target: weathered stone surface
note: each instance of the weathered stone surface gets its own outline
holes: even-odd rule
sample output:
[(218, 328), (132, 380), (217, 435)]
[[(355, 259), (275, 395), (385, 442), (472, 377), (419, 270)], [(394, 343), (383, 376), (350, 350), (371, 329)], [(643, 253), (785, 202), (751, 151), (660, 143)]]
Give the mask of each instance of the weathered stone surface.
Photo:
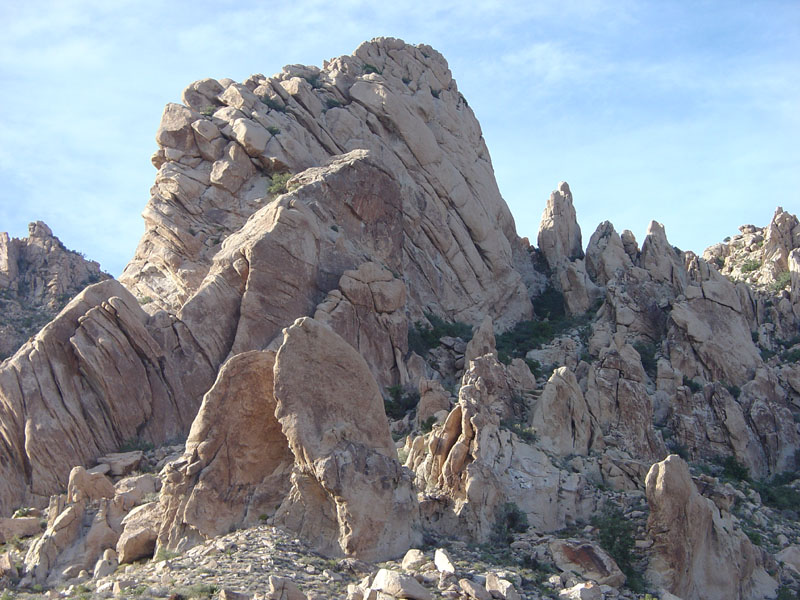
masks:
[[(355, 556), (369, 560), (399, 556), (420, 541), (418, 506), (413, 485), (397, 460), (378, 388), (363, 358), (348, 344), (328, 327), (310, 318), (302, 318), (284, 331), (284, 341), (276, 357), (274, 394), (278, 404), (275, 412), (295, 459), (291, 493), (275, 517), (276, 522), (297, 531), (326, 554)], [(379, 487), (374, 486), (376, 479), (386, 482)]]
[(501, 600), (520, 600), (521, 598), (511, 582), (499, 577), (494, 573), (487, 573), (486, 578), (486, 589), (494, 598), (498, 598)]
[(372, 582), (371, 589), (380, 592), (382, 592), (396, 598), (407, 598), (411, 600), (432, 600), (433, 597), (430, 592), (426, 589), (412, 577), (408, 575), (385, 568), (379, 570)]
[(464, 359), (464, 364), (467, 369), (470, 362), (476, 358), (488, 354), (496, 354), (496, 345), (493, 327), (493, 322), (490, 316), (487, 315), (475, 331), (472, 338), (467, 344)]
[(102, 498), (113, 498), (116, 491), (113, 484), (105, 475), (88, 473), (83, 467), (78, 466), (71, 470), (67, 490), (67, 502), (72, 503), (82, 502), (84, 503)]
[(41, 532), (40, 519), (36, 517), (22, 517), (18, 518), (0, 518), (0, 544), (4, 544), (15, 538), (21, 538), (33, 536)]
[(547, 383), (541, 396), (532, 413), (531, 424), (539, 436), (542, 448), (558, 455), (565, 456), (570, 454), (587, 455), (593, 436), (593, 419), (574, 374), (564, 366), (554, 371)]
[(228, 531), (232, 527), (257, 523), (260, 517), (272, 515), (289, 490), (289, 476), (293, 462), (287, 441), (275, 416), (276, 403), (273, 393), (273, 377), (274, 353), (269, 351), (254, 351), (233, 356), (224, 364), (214, 385), (206, 395), (191, 429), (182, 460), (167, 465), (166, 479), (161, 495), (163, 519), (159, 533), (159, 545), (173, 549), (187, 546)]
[(153, 556), (155, 549), (162, 513), (162, 509), (159, 502), (152, 502), (136, 507), (121, 522), (123, 529), (116, 545), (116, 552), (120, 564), (130, 563), (139, 559)]
[(711, 500), (701, 496), (693, 483), (686, 463), (675, 455), (670, 455), (664, 461), (654, 464), (647, 476), (646, 491), (650, 512), (647, 531), (654, 541), (647, 575), (654, 584), (686, 600), (747, 599), (765, 598), (773, 593), (778, 584), (765, 574), (761, 560), (761, 556), (744, 533), (736, 530), (731, 514), (720, 512)]
[[(211, 369), (190, 338), (177, 337), (183, 330), (180, 324), (152, 322), (127, 290), (116, 281), (110, 280), (89, 287), (68, 304), (56, 319), (0, 367), (0, 437), (7, 460), (0, 462), (0, 515), (26, 502), (26, 497), (41, 504), (47, 496), (65, 488), (71, 468), (77, 464), (89, 464), (98, 456), (118, 448), (124, 442), (137, 436), (157, 442), (179, 434), (191, 423), (197, 403), (194, 397), (209, 384)], [(170, 353), (163, 349), (168, 341)]]
[(538, 245), (550, 268), (554, 269), (564, 262), (584, 257), (581, 234), (572, 200), (572, 195), (567, 182), (560, 182), (557, 191), (552, 192), (547, 202), (540, 224), (538, 236)]
[(407, 352), (408, 325), (404, 310), (406, 302), (406, 288), (402, 281), (395, 278), (390, 271), (373, 262), (367, 262), (352, 270), (345, 271), (340, 279), (338, 289), (330, 292), (327, 297), (315, 310), (314, 318), (328, 325), (341, 336), (367, 360), (374, 378), (383, 388), (405, 382), (407, 375), (403, 358)]
[(513, 502), (525, 513), (531, 526), (544, 531), (550, 531), (564, 527), (565, 523), (589, 514), (593, 508), (584, 477), (577, 473), (561, 472), (550, 460), (543, 450), (525, 443), (509, 430), (500, 426), (500, 415), (515, 415), (509, 404), (513, 390), (504, 367), (490, 355), (473, 361), (471, 369), (464, 374), (458, 402), (442, 425), (425, 436), (419, 436), (411, 442), (407, 465), (415, 471), (417, 487), (425, 493), (425, 500), (421, 505), (423, 519), (427, 526), (447, 535), (469, 540), (485, 541), (490, 537), (497, 513), (505, 502)]
[(607, 585), (619, 588), (625, 581), (625, 577), (613, 559), (602, 548), (592, 543), (557, 539), (550, 542), (548, 546), (556, 566), (564, 572), (574, 572), (584, 579), (590, 579), (602, 585)]

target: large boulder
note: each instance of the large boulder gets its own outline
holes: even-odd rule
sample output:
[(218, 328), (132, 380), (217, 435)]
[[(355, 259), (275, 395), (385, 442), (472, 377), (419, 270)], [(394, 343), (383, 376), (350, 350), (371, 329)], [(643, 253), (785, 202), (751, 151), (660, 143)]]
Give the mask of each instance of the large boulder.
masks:
[(771, 597), (778, 584), (768, 576), (762, 564), (761, 554), (738, 527), (730, 513), (722, 511), (709, 499), (700, 494), (692, 480), (687, 464), (676, 455), (670, 455), (664, 460), (653, 465), (646, 478), (646, 495), (650, 510), (646, 529), (654, 541), (647, 575), (653, 584), (685, 600), (744, 600)]
[(276, 355), (274, 392), (277, 403), (276, 414), (295, 460), (291, 492), (275, 517), (275, 522), (295, 530), (325, 554), (356, 556), (370, 561), (399, 556), (420, 541), (419, 516), (416, 493), (409, 475), (400, 465), (390, 434), (380, 393), (365, 361), (352, 347), (328, 327), (310, 318), (302, 318), (284, 331), (284, 341)]
[(287, 493), (293, 460), (287, 441), (275, 416), (276, 403), (273, 393), (273, 377), (274, 353), (269, 351), (254, 351), (232, 356), (222, 367), (216, 382), (206, 395), (191, 429), (183, 458), (167, 465), (165, 482), (161, 494), (163, 517), (159, 533), (159, 545), (172, 549), (183, 548), (208, 538), (228, 532), (233, 527), (255, 524), (273, 514)]

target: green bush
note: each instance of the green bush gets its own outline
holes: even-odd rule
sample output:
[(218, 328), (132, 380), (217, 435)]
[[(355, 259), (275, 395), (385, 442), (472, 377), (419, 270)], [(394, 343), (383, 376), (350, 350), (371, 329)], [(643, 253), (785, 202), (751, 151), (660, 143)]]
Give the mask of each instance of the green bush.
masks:
[(724, 458), (719, 463), (722, 467), (722, 477), (734, 481), (749, 481), (750, 477), (748, 468), (737, 460), (733, 455)]
[(530, 445), (535, 444), (538, 440), (538, 434), (532, 429), (526, 426), (522, 423), (518, 421), (503, 420), (500, 425), (503, 428), (513, 432), (524, 442)]
[(414, 326), (409, 328), (408, 337), (409, 349), (423, 357), (431, 349), (438, 346), (442, 337), (449, 337), (460, 338), (466, 342), (470, 341), (472, 337), (472, 327), (465, 323), (459, 322), (448, 322), (433, 313), (425, 313), (430, 326), (421, 321), (417, 321)]
[(497, 544), (506, 545), (510, 545), (513, 541), (513, 533), (522, 533), (528, 530), (529, 525), (527, 516), (514, 502), (507, 502), (497, 509), (494, 525), (491, 536), (491, 541)]
[(763, 504), (779, 510), (800, 510), (800, 493), (788, 484), (798, 477), (797, 472), (784, 472), (774, 476), (773, 479), (754, 482), (753, 486), (761, 497)]
[(269, 109), (274, 110), (281, 112), (286, 112), (286, 107), (280, 103), (276, 100), (268, 96), (260, 97), (261, 102), (266, 105)]
[(533, 300), (534, 309), (535, 315), (541, 319), (555, 319), (564, 317), (566, 314), (566, 306), (563, 294), (551, 285), (546, 288), (542, 294)]
[(419, 400), (419, 393), (414, 390), (404, 390), (399, 384), (385, 388), (390, 398), (384, 399), (384, 406), (386, 414), (390, 419), (397, 420), (404, 418), (406, 414), (417, 407)]
[(640, 354), (642, 365), (645, 371), (651, 378), (655, 378), (657, 373), (657, 362), (656, 355), (657, 349), (655, 344), (646, 342), (638, 341), (633, 344), (634, 349)]
[(751, 259), (744, 262), (741, 267), (741, 271), (744, 273), (749, 273), (755, 271), (761, 267), (761, 261), (755, 259)]
[(272, 175), (270, 184), (267, 190), (268, 194), (273, 195), (278, 195), (288, 193), (287, 182), (294, 174), (287, 172), (285, 173), (276, 173)]
[(622, 572), (626, 575), (628, 587), (634, 591), (644, 591), (644, 583), (642, 577), (633, 566), (635, 538), (634, 524), (627, 518), (619, 507), (612, 506), (606, 508), (601, 515), (592, 519), (592, 525), (598, 529), (598, 539), (602, 548), (614, 559)]
[(696, 393), (702, 390), (703, 388), (702, 384), (698, 383), (684, 375), (683, 378), (683, 385), (689, 387), (692, 393)]
[(782, 352), (780, 357), (782, 361), (787, 362), (796, 362), (800, 361), (800, 349), (796, 349), (784, 352)]
[(363, 68), (363, 72), (366, 74), (373, 73), (377, 74), (381, 74), (383, 72), (375, 66), (371, 64), (367, 63), (365, 63)]
[(793, 591), (792, 589), (785, 585), (782, 585), (777, 591), (776, 600), (800, 600), (800, 592)]
[(266, 128), (269, 133), (274, 136), (279, 134), (281, 132), (280, 128), (279, 128), (275, 126), (269, 126)]
[(420, 429), (423, 434), (431, 432), (433, 426), (436, 422), (436, 416), (431, 416), (420, 423)]
[(791, 275), (789, 271), (780, 273), (776, 280), (772, 283), (771, 288), (774, 292), (779, 292), (784, 289), (791, 283)]
[(154, 449), (154, 444), (139, 437), (131, 438), (125, 441), (119, 448), (119, 452), (141, 451), (146, 452), (150, 451)]
[(327, 98), (326, 101), (326, 107), (329, 109), (341, 107), (341, 102), (340, 102), (334, 98)]

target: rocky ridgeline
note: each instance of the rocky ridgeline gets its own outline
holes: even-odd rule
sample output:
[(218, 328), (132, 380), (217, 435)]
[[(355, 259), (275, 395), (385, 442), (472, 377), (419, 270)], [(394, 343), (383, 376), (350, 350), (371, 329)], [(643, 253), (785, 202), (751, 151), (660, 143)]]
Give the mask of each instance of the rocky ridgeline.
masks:
[(56, 316), (68, 301), (87, 286), (110, 277), (100, 270), (98, 263), (86, 260), (82, 255), (66, 249), (45, 223), (39, 222), (29, 224), (29, 237), (21, 239), (10, 238), (7, 233), (0, 232), (0, 360), (10, 356), (30, 337)]
[[(797, 219), (779, 209), (764, 235), (749, 231), (699, 257), (671, 246), (662, 225), (653, 222), (640, 246), (632, 233), (602, 222), (584, 247), (569, 186), (562, 182), (546, 202), (536, 248), (519, 236), (497, 188), (479, 126), (440, 55), (430, 48), (379, 38), (319, 68), (293, 65), (271, 78), (195, 82), (165, 111), (157, 135), (156, 184), (144, 213), (146, 231), (122, 278), (89, 286), (0, 368), (0, 511), (0, 531), (7, 543), (0, 574), (19, 593), (77, 596), (390, 599), (395, 598), (679, 598), (684, 600), (786, 598), (800, 590), (800, 364)], [(763, 252), (757, 286), (737, 280), (747, 253)], [(149, 451), (116, 452), (131, 441)]]

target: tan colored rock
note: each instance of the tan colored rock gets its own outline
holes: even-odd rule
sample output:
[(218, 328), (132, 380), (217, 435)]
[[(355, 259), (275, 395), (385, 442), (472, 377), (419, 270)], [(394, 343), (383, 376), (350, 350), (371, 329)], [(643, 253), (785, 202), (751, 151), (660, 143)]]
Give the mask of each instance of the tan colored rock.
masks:
[(679, 293), (683, 291), (687, 284), (687, 277), (682, 258), (668, 242), (663, 225), (652, 220), (648, 227), (647, 234), (642, 246), (640, 258), (640, 265), (650, 273), (654, 281), (669, 283)]
[(588, 542), (578, 542), (570, 540), (555, 539), (549, 543), (548, 547), (555, 563), (558, 568), (565, 572), (574, 572), (584, 579), (590, 579), (601, 585), (607, 585), (617, 588), (622, 586), (625, 581), (625, 577), (613, 559), (601, 548), (595, 544)]
[[(168, 107), (157, 138), (163, 149), (158, 164), (164, 179), (176, 180), (173, 173), (185, 170), (184, 155), (199, 156), (191, 177), (200, 184), (182, 198), (157, 188), (144, 212), (146, 229), (133, 261), (121, 277), (138, 295), (158, 297), (159, 305), (177, 312), (200, 286), (219, 248), (212, 240), (235, 233), (259, 208), (258, 193), (263, 201), (264, 176), (231, 155), (232, 145), (221, 158), (195, 122), (208, 121), (197, 112), (217, 108), (210, 121), (241, 150), (240, 154), (253, 156), (269, 170), (298, 173), (310, 167), (321, 167), (333, 156), (363, 148), (378, 157), (390, 179), (402, 187), (403, 252), (409, 259), (395, 270), (413, 291), (409, 314), (412, 319), (422, 319), (425, 309), (476, 325), (486, 313), (501, 321), (502, 328), (532, 314), (526, 288), (516, 267), (527, 258), (514, 229), (513, 219), (499, 193), (479, 125), (461, 97), (443, 57), (432, 49), (421, 50), (392, 38), (380, 38), (361, 45), (353, 55), (329, 60), (321, 70), (306, 67), (302, 72), (325, 83), (312, 88), (294, 67), (250, 86), (286, 112), (269, 108), (245, 85), (231, 83), (220, 94), (218, 81), (204, 80), (188, 87), (183, 98), (190, 108)], [(381, 77), (364, 72), (364, 64), (381, 63)], [(343, 101), (341, 106), (327, 111), (322, 108), (332, 96)], [(275, 127), (280, 133), (268, 136), (264, 149), (264, 131)], [(405, 83), (408, 74), (415, 80), (412, 85)], [(188, 236), (190, 226), (197, 234)]]
[(417, 569), (427, 562), (427, 559), (422, 551), (413, 547), (406, 552), (401, 563), (401, 567), (405, 570), (415, 570)]
[(214, 385), (205, 396), (187, 440), (185, 453), (180, 461), (167, 465), (165, 482), (161, 494), (163, 518), (159, 534), (159, 545), (172, 549), (189, 546), (203, 540), (229, 531), (231, 527), (256, 524), (262, 515), (271, 516), (289, 489), (289, 476), (293, 462), (287, 441), (275, 416), (276, 402), (273, 395), (273, 375), (274, 353), (267, 351), (254, 351), (233, 356), (224, 364)]
[(111, 475), (118, 477), (128, 475), (138, 468), (144, 456), (141, 450), (126, 452), (112, 453), (102, 456), (97, 459), (98, 464), (107, 464)]
[[(368, 560), (399, 556), (420, 541), (418, 506), (413, 485), (397, 461), (379, 391), (363, 358), (348, 344), (328, 327), (310, 318), (302, 318), (284, 331), (284, 341), (276, 357), (274, 394), (278, 404), (275, 412), (295, 459), (291, 494), (274, 518), (276, 522), (296, 531), (324, 554), (354, 556)], [(377, 477), (387, 483), (378, 488), (373, 485)]]
[(77, 539), (82, 526), (83, 510), (81, 506), (73, 504), (66, 508), (47, 529), (42, 536), (31, 545), (25, 557), (24, 564), (24, 570), (36, 583), (44, 583), (51, 569), (56, 565), (56, 561), (60, 553)]
[(582, 392), (573, 373), (565, 367), (560, 367), (554, 371), (532, 413), (531, 424), (539, 436), (541, 447), (558, 455), (565, 456), (570, 454), (587, 455), (593, 436), (593, 429), (598, 426), (592, 423), (592, 418)]
[(761, 561), (761, 556), (742, 532), (738, 531), (730, 514), (720, 512), (712, 501), (701, 496), (693, 483), (686, 463), (674, 454), (661, 462), (654, 464), (647, 476), (646, 491), (650, 512), (647, 529), (654, 542), (648, 573), (649, 579), (656, 585), (685, 600), (748, 599), (764, 598), (773, 594), (778, 584), (765, 574)]
[(584, 477), (580, 474), (562, 472), (554, 466), (544, 451), (524, 442), (509, 430), (500, 426), (500, 415), (514, 415), (505, 401), (512, 388), (503, 366), (489, 355), (473, 361), (471, 369), (464, 374), (457, 404), (450, 412), (442, 427), (412, 440), (406, 465), (415, 472), (417, 486), (425, 496), (420, 508), (425, 525), (442, 534), (473, 541), (484, 541), (490, 538), (495, 521), (505, 502), (513, 502), (525, 513), (531, 526), (541, 531), (552, 531), (577, 518), (587, 518), (595, 506), (588, 494)]
[(605, 221), (600, 224), (592, 235), (586, 250), (585, 266), (587, 272), (593, 281), (599, 285), (603, 286), (610, 280), (615, 278), (618, 273), (627, 271), (633, 266), (630, 255), (626, 251), (622, 240), (610, 222)]
[(384, 593), (396, 598), (407, 598), (411, 600), (432, 600), (433, 595), (412, 577), (397, 571), (384, 568), (379, 570), (372, 582), (371, 589)]
[(269, 575), (269, 589), (267, 593), (266, 600), (307, 600), (306, 596), (299, 590), (294, 582), (288, 578)]
[(22, 517), (18, 518), (0, 518), (0, 544), (4, 544), (15, 538), (23, 538), (32, 536), (41, 532), (40, 518), (36, 517)]
[(550, 268), (554, 269), (565, 261), (583, 258), (583, 252), (580, 228), (577, 222), (576, 214), (572, 201), (572, 195), (567, 182), (560, 182), (557, 191), (552, 192), (548, 200), (539, 226), (538, 241), (539, 249), (543, 254)]
[(491, 600), (492, 596), (488, 592), (485, 587), (469, 579), (463, 578), (459, 580), (459, 586), (464, 594), (469, 598), (476, 600)]
[(498, 598), (502, 600), (521, 600), (521, 597), (514, 587), (512, 583), (499, 577), (494, 573), (487, 573), (486, 578), (486, 589), (494, 598)]
[(404, 310), (406, 301), (406, 290), (403, 282), (395, 278), (391, 272), (374, 262), (360, 264), (358, 269), (345, 271), (339, 282), (339, 289), (332, 291), (313, 313), (315, 319), (328, 325), (368, 360), (371, 372), (382, 388), (398, 384), (407, 377), (403, 359), (408, 349), (407, 339), (408, 325)]
[(419, 386), (420, 399), (417, 408), (416, 418), (418, 423), (421, 424), (443, 410), (449, 412), (451, 406), (450, 397), (448, 393), (437, 380), (420, 379)]
[[(157, 442), (178, 434), (190, 423), (196, 404), (192, 397), (206, 385), (211, 372), (210, 365), (197, 354), (197, 348), (189, 337), (176, 338), (181, 326), (170, 322), (163, 328), (155, 324), (148, 330), (148, 318), (132, 295), (116, 281), (110, 280), (89, 287), (68, 304), (55, 320), (0, 367), (0, 434), (9, 441), (7, 460), (0, 463), (0, 515), (25, 502), (26, 498), (38, 498), (37, 502), (67, 487), (69, 472), (75, 464), (90, 464), (98, 456), (116, 449), (125, 441), (138, 436)], [(165, 352), (162, 342), (173, 350)]]
[(475, 330), (472, 338), (467, 344), (464, 360), (465, 367), (468, 367), (469, 363), (476, 358), (488, 354), (496, 354), (495, 338), (493, 327), (493, 322), (490, 316), (487, 315), (483, 320), (478, 328)]
[(122, 521), (123, 530), (116, 544), (116, 552), (120, 564), (130, 563), (140, 559), (153, 556), (155, 548), (162, 516), (162, 509), (158, 502), (151, 502), (134, 508)]
[(800, 545), (793, 544), (784, 548), (775, 555), (775, 559), (783, 563), (792, 569), (796, 573), (800, 576)]
[(161, 488), (162, 483), (160, 477), (149, 473), (127, 477), (118, 481), (115, 485), (115, 497), (121, 498), (123, 505), (123, 510), (127, 511), (137, 505), (141, 504), (145, 497), (156, 494)]
[(86, 502), (97, 500), (101, 498), (113, 498), (115, 494), (115, 489), (113, 484), (105, 475), (88, 473), (83, 467), (77, 466), (71, 470), (67, 490), (67, 502), (71, 503)]
[(38, 221), (28, 225), (29, 237), (20, 239), (12, 238), (5, 232), (0, 232), (0, 312), (0, 357), (5, 358), (12, 355), (26, 340), (34, 335), (43, 325), (42, 318), (53, 319), (68, 300), (75, 296), (88, 285), (109, 278), (107, 274), (101, 271), (97, 262), (87, 260), (79, 253), (68, 250), (45, 223)]

